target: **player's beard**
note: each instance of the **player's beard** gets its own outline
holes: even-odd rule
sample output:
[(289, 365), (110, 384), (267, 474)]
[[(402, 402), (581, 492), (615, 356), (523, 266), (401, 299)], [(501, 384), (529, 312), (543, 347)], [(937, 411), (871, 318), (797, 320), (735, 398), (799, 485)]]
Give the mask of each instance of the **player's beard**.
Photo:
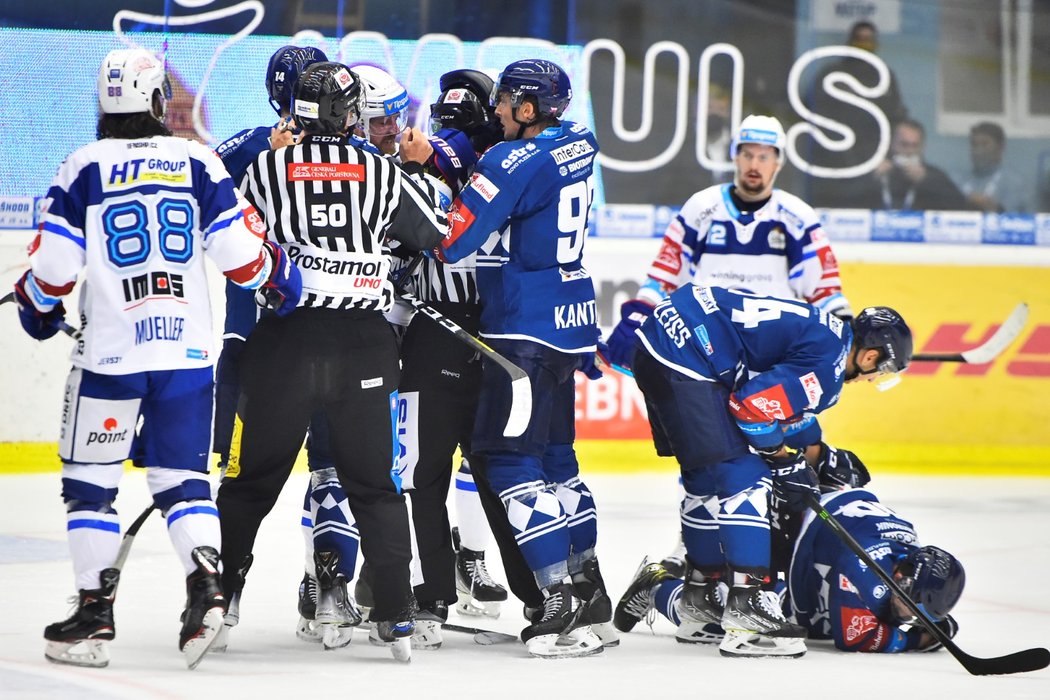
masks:
[(746, 176), (738, 178), (737, 186), (745, 194), (757, 197), (766, 194), (768, 189), (768, 184), (761, 175), (758, 175), (758, 185), (750, 184)]

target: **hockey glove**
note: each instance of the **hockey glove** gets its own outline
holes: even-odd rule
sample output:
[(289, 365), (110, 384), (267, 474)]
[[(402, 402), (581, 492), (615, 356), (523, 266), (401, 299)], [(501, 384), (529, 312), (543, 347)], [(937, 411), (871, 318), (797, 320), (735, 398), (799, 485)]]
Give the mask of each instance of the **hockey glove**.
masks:
[(621, 319), (609, 336), (607, 348), (602, 354), (603, 359), (608, 364), (630, 369), (635, 347), (638, 341), (635, 331), (651, 316), (655, 307), (647, 302), (638, 299), (634, 299), (624, 303), (621, 307)]
[(302, 281), (301, 274), (298, 268), (288, 257), (282, 247), (268, 240), (263, 243), (264, 249), (271, 258), (272, 265), (269, 278), (257, 292), (256, 301), (261, 307), (272, 309), (280, 317), (286, 316), (294, 311), (300, 299), (302, 290)]
[(49, 310), (45, 312), (38, 309), (31, 300), (30, 292), (26, 288), (27, 284), (31, 286), (35, 284), (35, 280), (30, 280), (31, 271), (27, 271), (15, 284), (14, 291), (21, 325), (27, 334), (38, 340), (45, 340), (50, 338), (58, 332), (59, 328), (58, 324), (65, 319), (65, 308), (60, 300)]
[(588, 353), (581, 355), (581, 360), (578, 370), (584, 374), (588, 379), (597, 380), (603, 376), (603, 372), (598, 365), (597, 361), (599, 357), (606, 357), (608, 352), (608, 347), (600, 339), (597, 343), (597, 351), (594, 353)]
[(798, 512), (806, 510), (806, 494), (819, 499), (819, 484), (816, 473), (809, 467), (802, 452), (787, 451), (778, 455), (763, 455), (770, 467), (772, 474), (773, 497), (776, 502), (773, 509), (782, 510), (780, 504), (786, 505), (787, 510)]
[[(932, 652), (940, 650), (943, 646), (939, 641), (926, 631), (922, 624), (916, 624), (908, 631), (908, 648), (923, 652)], [(958, 622), (949, 614), (944, 620), (935, 621), (935, 625), (950, 638), (954, 638), (958, 631)]]
[(821, 441), (819, 460), (816, 467), (822, 491), (827, 492), (839, 490), (846, 488), (857, 488), (866, 485), (870, 480), (870, 474), (864, 465), (854, 452), (836, 448)]

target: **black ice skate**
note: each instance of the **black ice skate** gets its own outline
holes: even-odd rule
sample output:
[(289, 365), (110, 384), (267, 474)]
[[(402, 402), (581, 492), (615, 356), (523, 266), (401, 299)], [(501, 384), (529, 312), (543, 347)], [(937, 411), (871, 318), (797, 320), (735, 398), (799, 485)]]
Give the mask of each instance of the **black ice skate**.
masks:
[(631, 582), (618, 603), (613, 614), (613, 625), (621, 632), (630, 632), (637, 623), (646, 618), (654, 609), (654, 598), (656, 589), (660, 583), (674, 578), (661, 563), (650, 563), (646, 556), (642, 561)]
[(455, 608), (459, 614), (471, 616), (482, 616), (498, 618), (500, 614), (500, 604), (508, 598), (507, 590), (491, 578), (485, 563), (485, 553), (461, 547), (458, 528), (452, 528), (452, 535), (454, 548), (456, 552), (456, 583), (458, 599)]
[(296, 635), (300, 640), (312, 643), (320, 643), (322, 639), (322, 634), (315, 620), (318, 591), (318, 584), (316, 578), (306, 572), (299, 586), (298, 597), (298, 611), (300, 615), (296, 631)]
[(369, 634), (369, 642), (377, 646), (384, 646), (389, 648), (395, 660), (405, 663), (411, 662), (412, 643), (411, 639), (415, 629), (415, 621), (409, 618), (401, 621), (376, 621)]
[(353, 628), (362, 622), (362, 615), (347, 590), (347, 581), (344, 575), (337, 571), (338, 555), (335, 551), (319, 551), (314, 554), (318, 588), (314, 619), (315, 624), (320, 628), (324, 649), (328, 650), (345, 647), (351, 642)]
[[(248, 554), (232, 578), (232, 582), (223, 579), (224, 591), (224, 596), (227, 602), (227, 610), (224, 616), (224, 623), (211, 647), (209, 652), (227, 652), (230, 630), (239, 623), (239, 604), (247, 573), (253, 563), (253, 554)], [(231, 590), (225, 590), (226, 583), (230, 583)]]
[(119, 575), (119, 570), (110, 568), (100, 571), (101, 588), (95, 589), (81, 589), (74, 601), (78, 604), (68, 619), (48, 625), (45, 629), (44, 636), (46, 641), (45, 657), (52, 662), (72, 665), (94, 667), (105, 667), (109, 662), (107, 643), (115, 638), (115, 630), (112, 607)]
[(181, 619), (183, 623), (180, 636), (179, 649), (183, 652), (189, 669), (195, 669), (216, 640), (224, 625), (224, 614), (226, 610), (226, 601), (223, 595), (218, 569), (219, 561), (219, 553), (213, 548), (206, 545), (192, 549), (191, 556), (198, 568), (186, 578), (187, 594), (187, 603)]
[(679, 605), (680, 623), (674, 636), (679, 643), (719, 644), (725, 635), (721, 625), (729, 587), (719, 579), (707, 579), (690, 567), (687, 567), (687, 577)]
[(613, 611), (612, 601), (607, 592), (597, 559), (593, 558), (584, 562), (581, 573), (572, 576), (573, 586), (584, 607), (584, 621), (590, 625), (591, 631), (597, 635), (605, 647), (613, 647), (619, 644), (618, 632), (612, 623)]
[(730, 590), (721, 622), (726, 634), (719, 647), (722, 656), (738, 657), (771, 656), (798, 658), (806, 653), (805, 639), (807, 634), (803, 628), (786, 620), (780, 606), (780, 600), (775, 592), (763, 590), (755, 585), (739, 585)]
[(565, 658), (591, 655), (604, 651), (601, 641), (584, 620), (584, 607), (575, 593), (571, 583), (564, 582), (542, 589), (545, 597), (543, 608), (534, 615), (532, 624), (522, 630), (521, 637), (531, 655), (548, 659)]
[(669, 573), (675, 578), (685, 578), (687, 563), (686, 555), (687, 557), (686, 547), (682, 538), (680, 533), (674, 550), (666, 556), (660, 562)]
[(429, 650), (436, 650), (443, 644), (442, 625), (447, 621), (449, 610), (448, 604), (442, 600), (421, 604), (416, 619), (415, 629), (411, 639), (412, 649)]

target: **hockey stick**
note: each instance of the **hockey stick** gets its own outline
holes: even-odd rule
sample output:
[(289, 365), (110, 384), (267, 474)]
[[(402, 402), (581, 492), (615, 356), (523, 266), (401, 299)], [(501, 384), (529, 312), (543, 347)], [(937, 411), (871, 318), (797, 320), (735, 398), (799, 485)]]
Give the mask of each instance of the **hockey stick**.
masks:
[(155, 509), (155, 504), (151, 504), (135, 519), (125, 532), (118, 550), (117, 556), (112, 568), (121, 571), (130, 551), (131, 546), (138, 532), (142, 526)]
[(526, 430), (530, 419), (532, 408), (531, 383), (527, 374), (520, 368), (508, 360), (479, 339), (466, 331), (446, 316), (426, 304), (408, 292), (397, 290), (398, 297), (417, 311), (422, 313), (460, 340), (477, 351), (484, 357), (494, 362), (510, 376), (512, 392), (510, 414), (503, 432), (505, 437), (518, 437)]
[(1027, 321), (1029, 310), (1027, 304), (1022, 302), (1017, 306), (988, 341), (975, 348), (957, 353), (919, 353), (912, 356), (912, 361), (927, 362), (962, 362), (970, 364), (984, 364), (992, 361), (998, 356), (1019, 336)]
[(815, 512), (870, 570), (874, 571), (916, 618), (920, 625), (943, 646), (971, 675), (991, 675), (1023, 673), (1042, 669), (1050, 665), (1050, 651), (1044, 648), (1033, 648), (994, 658), (980, 658), (964, 653), (926, 614), (900, 587), (891, 574), (881, 568), (852, 536), (822, 505), (816, 497), (807, 493), (805, 497), (808, 507)]
[(517, 636), (495, 631), (488, 630), (449, 623), (442, 623), (441, 628), (448, 631), (470, 634), (474, 636), (475, 643), (482, 645), (491, 645), (518, 642)]

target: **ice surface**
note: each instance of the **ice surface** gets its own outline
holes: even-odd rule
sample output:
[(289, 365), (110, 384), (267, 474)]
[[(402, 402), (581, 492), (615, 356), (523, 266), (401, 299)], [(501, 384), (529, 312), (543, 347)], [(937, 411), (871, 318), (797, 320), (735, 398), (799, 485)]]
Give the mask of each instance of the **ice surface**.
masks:
[[(303, 571), (303, 546), (299, 523), (306, 474), (295, 473), (259, 533), (255, 562), (243, 600), (241, 624), (232, 631), (229, 652), (207, 656), (196, 671), (187, 671), (177, 645), (185, 582), (158, 515), (148, 521), (135, 542), (122, 577), (116, 608), (117, 639), (110, 645), (112, 661), (107, 669), (81, 669), (50, 664), (43, 658), (43, 627), (67, 615), (66, 597), (73, 593), (72, 572), (64, 544), (65, 521), (57, 474), (0, 476), (3, 506), (0, 510), (0, 698), (191, 698), (202, 699), (433, 697), (498, 699), (726, 697), (961, 700), (969, 698), (1050, 698), (1050, 670), (1010, 677), (972, 677), (946, 652), (892, 656), (837, 653), (824, 643), (810, 643), (808, 655), (798, 660), (721, 658), (715, 648), (676, 644), (672, 626), (661, 618), (651, 631), (642, 623), (615, 648), (591, 658), (551, 661), (530, 658), (520, 644), (477, 646), (469, 635), (448, 633), (442, 650), (416, 653), (408, 667), (394, 662), (386, 650), (370, 646), (364, 632), (346, 649), (326, 652), (295, 639), (297, 587)], [(924, 542), (941, 546), (958, 555), (967, 569), (967, 589), (954, 614), (962, 627), (956, 641), (969, 654), (992, 657), (1050, 642), (1050, 479), (877, 477), (871, 485), (887, 504), (915, 523)], [(677, 485), (669, 473), (587, 476), (599, 508), (599, 557), (612, 596), (619, 597), (644, 553), (661, 558), (675, 542)], [(125, 526), (149, 503), (142, 473), (126, 473), (117, 505)], [(497, 622), (452, 616), (452, 622), (516, 633), (524, 626), (519, 604), (512, 599)], [(502, 580), (502, 569), (495, 551), (488, 557), (493, 575)]]

